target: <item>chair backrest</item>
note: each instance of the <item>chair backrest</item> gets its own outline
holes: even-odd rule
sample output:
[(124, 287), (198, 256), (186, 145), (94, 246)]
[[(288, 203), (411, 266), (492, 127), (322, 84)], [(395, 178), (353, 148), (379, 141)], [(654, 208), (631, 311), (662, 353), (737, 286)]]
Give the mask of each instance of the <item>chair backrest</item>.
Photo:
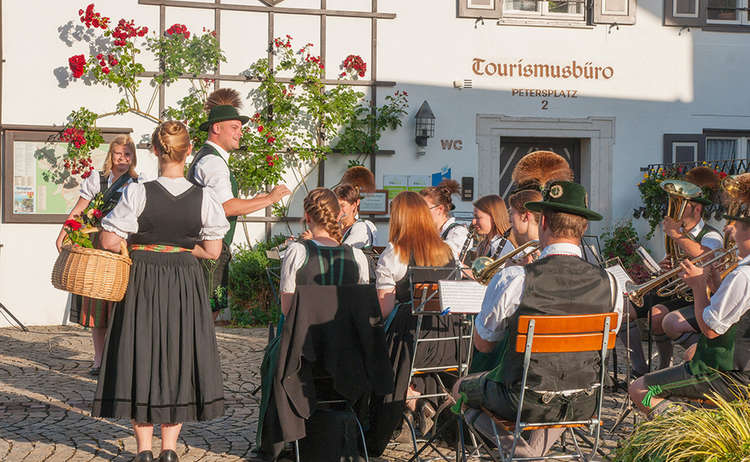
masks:
[(456, 278), (456, 270), (452, 267), (422, 267), (410, 266), (408, 270), (408, 276), (411, 284), (412, 298), (413, 303), (412, 308), (412, 313), (428, 312), (437, 313), (441, 313), (438, 280), (452, 279)]
[[(548, 315), (532, 316), (524, 315), (519, 317), (516, 347), (516, 352), (525, 353), (531, 320), (534, 320), (532, 353), (539, 353), (601, 351), (605, 333), (607, 336), (607, 349), (614, 349), (618, 314), (613, 312), (607, 313), (579, 315)], [(609, 329), (605, 332), (605, 322), (609, 318)]]
[(413, 299), (415, 307), (414, 309), (420, 308), (421, 311), (430, 312), (441, 312), (440, 298), (438, 293), (439, 287), (437, 283), (415, 283), (413, 286)]

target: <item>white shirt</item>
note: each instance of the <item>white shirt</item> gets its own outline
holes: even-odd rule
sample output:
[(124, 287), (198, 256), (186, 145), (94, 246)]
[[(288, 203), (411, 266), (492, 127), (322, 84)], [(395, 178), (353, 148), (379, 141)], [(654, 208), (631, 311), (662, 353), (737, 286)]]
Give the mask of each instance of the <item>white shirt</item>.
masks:
[[(712, 250), (714, 250), (723, 247), (723, 239), (721, 234), (717, 231), (711, 230), (705, 234), (702, 238), (700, 242), (701, 245), (707, 247)], [(698, 235), (705, 225), (703, 218), (687, 233), (694, 239), (696, 239)]]
[(402, 262), (392, 243), (389, 242), (379, 257), (375, 272), (376, 272), (376, 289), (381, 290), (385, 290), (395, 288), (397, 282), (404, 278), (408, 269), (408, 264)]
[[(112, 232), (126, 240), (130, 235), (138, 232), (138, 218), (143, 211), (146, 204), (146, 192), (144, 182), (130, 184), (125, 190), (120, 201), (110, 213), (103, 219), (102, 224), (103, 229)], [(201, 240), (221, 240), (229, 229), (229, 223), (226, 218), (223, 208), (210, 189), (204, 187), (201, 209), (202, 226), (199, 236)], [(172, 196), (178, 196), (194, 185), (183, 177), (175, 178), (160, 177), (152, 181), (158, 181)]]
[[(522, 297), (525, 279), (525, 270), (523, 266), (511, 266), (503, 269), (496, 274), (488, 285), (479, 315), (475, 318), (475, 327), (478, 335), (487, 342), (498, 342), (503, 339), (508, 328), (507, 322), (516, 313)], [(547, 246), (541, 253), (539, 258), (543, 258), (551, 254), (560, 254), (582, 257), (580, 246), (566, 243), (558, 243)], [(615, 307), (614, 312), (618, 313), (618, 320), (617, 329), (619, 330), (623, 309), (623, 301), (622, 292), (615, 279), (611, 278), (616, 286)]]
[[(457, 261), (459, 259), (459, 255), (464, 245), (469, 234), (468, 230), (466, 226), (461, 225), (452, 227), (443, 240), (450, 247), (453, 254), (453, 258)], [(445, 232), (450, 226), (456, 222), (455, 218), (451, 217), (443, 224), (440, 230), (441, 239)]]
[[(101, 191), (100, 174), (99, 170), (95, 170), (81, 183), (80, 192), (80, 196), (85, 199), (90, 201), (93, 200), (94, 196), (100, 192), (105, 192)], [(114, 183), (114, 175), (110, 172), (107, 183), (108, 189)], [(130, 178), (123, 186), (118, 189), (118, 192), (122, 192), (126, 188), (128, 184), (132, 183), (134, 179)], [(144, 181), (143, 177), (139, 176), (139, 181)]]
[(377, 228), (370, 220), (358, 220), (355, 221), (346, 237), (343, 241), (343, 243), (359, 249), (374, 245), (377, 233)]
[[(293, 242), (287, 248), (282, 258), (280, 278), (280, 293), (294, 293), (296, 289), (296, 272), (303, 266), (307, 260), (307, 251), (304, 244), (297, 242)], [(369, 284), (369, 268), (367, 259), (363, 252), (357, 248), (353, 248), (354, 258), (359, 270), (359, 284)], [(329, 247), (315, 240), (312, 241), (322, 247)]]
[(221, 158), (214, 155), (206, 155), (199, 160), (194, 169), (196, 182), (202, 186), (212, 190), (215, 196), (221, 204), (233, 198), (230, 176), (230, 172), (228, 167), (229, 155), (223, 148), (212, 142), (206, 140), (206, 143), (214, 148), (219, 154)]
[(703, 311), (703, 320), (713, 331), (720, 335), (726, 333), (730, 327), (739, 321), (742, 316), (750, 307), (750, 266), (746, 266), (750, 263), (750, 255), (740, 261), (737, 267), (725, 277), (716, 293), (711, 296), (710, 303)]

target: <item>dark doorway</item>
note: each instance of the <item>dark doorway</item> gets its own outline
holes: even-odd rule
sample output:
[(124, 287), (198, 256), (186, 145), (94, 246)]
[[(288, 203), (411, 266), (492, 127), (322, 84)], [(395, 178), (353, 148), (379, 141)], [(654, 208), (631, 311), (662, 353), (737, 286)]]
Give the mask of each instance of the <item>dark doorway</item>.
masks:
[(567, 159), (574, 173), (575, 181), (580, 181), (580, 139), (574, 138), (536, 138), (502, 137), (500, 149), (500, 174), (499, 193), (504, 199), (508, 198), (512, 188), (511, 176), (516, 164), (524, 155), (537, 150), (546, 150), (554, 152)]

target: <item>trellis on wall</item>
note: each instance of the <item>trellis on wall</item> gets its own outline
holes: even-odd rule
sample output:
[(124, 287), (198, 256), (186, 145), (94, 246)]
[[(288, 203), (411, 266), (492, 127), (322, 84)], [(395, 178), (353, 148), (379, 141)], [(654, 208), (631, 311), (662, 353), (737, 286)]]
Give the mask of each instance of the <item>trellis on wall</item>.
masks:
[[(377, 20), (382, 19), (395, 19), (397, 14), (378, 12), (378, 0), (371, 0), (371, 11), (332, 10), (327, 8), (327, 0), (320, 0), (320, 9), (277, 6), (284, 0), (260, 0), (265, 5), (243, 5), (220, 0), (193, 1), (181, 0), (138, 0), (139, 4), (159, 7), (159, 34), (164, 34), (166, 26), (166, 8), (188, 8), (214, 11), (214, 30), (221, 45), (221, 11), (234, 11), (253, 14), (267, 14), (267, 25), (268, 59), (269, 65), (274, 66), (274, 58), (271, 45), (275, 33), (274, 28), (276, 15), (306, 15), (319, 17), (319, 36), (321, 64), (326, 65), (326, 57), (327, 17), (344, 17), (370, 20), (370, 80), (341, 80), (323, 79), (322, 84), (340, 84), (364, 87), (370, 89), (370, 107), (373, 114), (376, 110), (377, 92), (378, 87), (393, 87), (397, 83), (390, 81), (381, 81), (377, 79)], [(220, 88), (222, 82), (259, 82), (259, 80), (241, 75), (222, 74), (220, 64), (214, 74), (200, 75), (199, 78), (213, 79), (215, 88)], [(265, 217), (244, 217), (243, 221), (265, 223), (266, 236), (270, 237), (271, 223), (282, 221), (295, 221), (299, 219), (295, 217), (271, 217), (271, 209), (267, 207)], [(393, 150), (380, 150), (370, 156), (370, 169), (375, 173), (377, 155), (394, 154)], [(163, 112), (166, 106), (165, 99), (165, 89), (163, 85), (159, 87), (159, 113)], [(320, 162), (318, 172), (318, 186), (324, 186), (325, 176), (324, 162)], [(143, 73), (143, 77), (151, 77), (158, 74), (158, 70)], [(290, 83), (292, 79), (278, 78), (280, 82)], [(196, 78), (187, 75), (182, 78)]]

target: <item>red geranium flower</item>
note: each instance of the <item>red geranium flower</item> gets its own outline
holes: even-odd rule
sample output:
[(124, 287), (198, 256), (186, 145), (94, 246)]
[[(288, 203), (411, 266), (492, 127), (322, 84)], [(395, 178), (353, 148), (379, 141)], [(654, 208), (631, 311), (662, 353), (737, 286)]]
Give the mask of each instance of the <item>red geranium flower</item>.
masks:
[(68, 227), (75, 231), (79, 230), (82, 226), (82, 224), (76, 220), (72, 219), (69, 219), (64, 222), (64, 226)]
[(103, 214), (101, 210), (97, 209), (93, 209), (92, 211), (92, 215), (96, 218), (98, 219), (102, 218)]
[(86, 62), (84, 55), (75, 55), (69, 58), (69, 66), (74, 78), (79, 78), (83, 75)]

